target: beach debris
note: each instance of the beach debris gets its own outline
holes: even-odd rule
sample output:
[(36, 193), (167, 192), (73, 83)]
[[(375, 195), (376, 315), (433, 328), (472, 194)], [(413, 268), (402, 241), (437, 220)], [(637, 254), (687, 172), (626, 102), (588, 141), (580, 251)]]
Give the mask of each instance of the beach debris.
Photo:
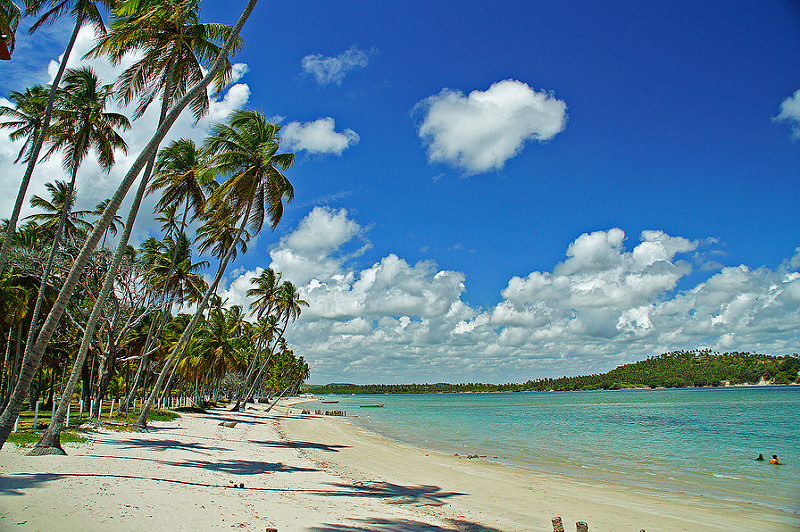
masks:
[(557, 516), (552, 518), (553, 532), (564, 532), (564, 530), (561, 517)]
[(236, 426), (237, 422), (224, 421), (219, 423), (219, 426), (223, 426), (225, 427), (232, 428)]
[(273, 527), (267, 527), (265, 530), (265, 532), (278, 532), (278, 529)]
[(243, 489), (245, 487), (244, 483), (240, 483), (238, 487), (241, 489)]
[(586, 522), (582, 521), (577, 521), (576, 526), (577, 532), (588, 532), (588, 525)]

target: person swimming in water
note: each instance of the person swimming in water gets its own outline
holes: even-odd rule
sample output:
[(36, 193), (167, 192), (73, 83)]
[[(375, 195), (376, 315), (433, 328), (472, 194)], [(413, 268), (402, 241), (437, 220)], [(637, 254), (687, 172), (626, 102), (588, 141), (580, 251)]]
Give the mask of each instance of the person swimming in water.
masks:
[(763, 456), (763, 454), (759, 453), (758, 457), (753, 460), (757, 461), (761, 461), (765, 460)]
[(772, 457), (769, 462), (770, 464), (777, 465), (783, 465), (778, 459), (777, 455), (772, 455)]

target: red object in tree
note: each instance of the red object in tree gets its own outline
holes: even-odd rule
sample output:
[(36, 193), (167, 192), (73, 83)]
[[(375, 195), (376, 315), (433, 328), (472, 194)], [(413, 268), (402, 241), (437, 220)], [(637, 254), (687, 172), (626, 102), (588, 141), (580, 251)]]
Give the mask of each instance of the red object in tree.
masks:
[(10, 54), (6, 40), (0, 36), (0, 60), (11, 60), (11, 54)]

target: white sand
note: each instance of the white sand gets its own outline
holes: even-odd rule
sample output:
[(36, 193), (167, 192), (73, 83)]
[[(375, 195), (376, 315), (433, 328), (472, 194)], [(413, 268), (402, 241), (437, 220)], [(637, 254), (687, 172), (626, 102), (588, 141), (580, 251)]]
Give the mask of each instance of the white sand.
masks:
[[(152, 423), (150, 433), (102, 431), (85, 444), (66, 447), (69, 456), (28, 457), (10, 443), (0, 451), (0, 528), (15, 530), (198, 530), (220, 529), (336, 532), (355, 531), (550, 531), (552, 516), (561, 515), (567, 531), (575, 530), (575, 521), (588, 521), (590, 530), (800, 530), (800, 516), (752, 505), (737, 504), (603, 483), (594, 483), (432, 452), (390, 440), (357, 428), (344, 419), (299, 415), (299, 409), (277, 408), (267, 415), (262, 404), (242, 414), (219, 410), (207, 415), (187, 414), (172, 423)], [(234, 428), (219, 426), (221, 421), (237, 421)]]

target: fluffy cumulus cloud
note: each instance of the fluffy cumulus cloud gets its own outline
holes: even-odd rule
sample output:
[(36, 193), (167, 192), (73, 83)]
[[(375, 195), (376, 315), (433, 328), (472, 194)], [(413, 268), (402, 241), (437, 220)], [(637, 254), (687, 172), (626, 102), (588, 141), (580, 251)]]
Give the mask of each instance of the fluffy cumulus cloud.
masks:
[(291, 122), (282, 127), (281, 136), (289, 148), (296, 151), (304, 150), (310, 153), (341, 155), (344, 150), (358, 143), (360, 139), (357, 133), (349, 128), (339, 132), (335, 131), (335, 122), (333, 118), (328, 117), (309, 122)]
[(376, 53), (376, 49), (364, 50), (354, 46), (335, 57), (328, 57), (321, 54), (313, 54), (303, 57), (301, 63), (304, 72), (313, 75), (320, 85), (326, 85), (332, 83), (339, 85), (347, 74), (353, 70), (366, 67), (369, 62), (369, 58)]
[(494, 83), (487, 91), (475, 90), (466, 96), (459, 91), (447, 89), (420, 102), (414, 109), (424, 115), (419, 128), (419, 136), (427, 147), (430, 161), (447, 163), (471, 174), (501, 169), (509, 159), (517, 155), (529, 141), (547, 141), (565, 129), (567, 117), (565, 103), (547, 92), (538, 92), (522, 82), (510, 79)]
[(792, 129), (792, 136), (796, 139), (800, 138), (800, 90), (797, 90), (793, 95), (785, 99), (780, 106), (780, 112), (775, 118), (775, 120), (788, 122)]
[[(94, 154), (90, 152), (81, 167), (76, 185), (77, 189), (77, 209), (92, 209), (99, 203), (113, 194), (122, 179), (151, 137), (157, 126), (159, 109), (156, 101), (141, 118), (133, 122), (131, 130), (121, 133), (128, 145), (127, 153), (115, 153), (116, 163), (110, 173), (104, 173), (97, 163)], [(191, 138), (201, 143), (212, 124), (224, 120), (231, 112), (244, 106), (250, 97), (249, 87), (243, 83), (236, 83), (221, 94), (210, 97), (209, 113), (197, 123), (187, 109), (176, 122), (161, 145), (179, 138)], [(0, 212), (4, 218), (10, 216), (20, 181), (25, 169), (22, 164), (12, 164), (23, 143), (10, 141), (6, 133), (0, 133), (0, 189), (9, 192), (0, 197)], [(102, 82), (113, 83), (119, 74), (139, 58), (134, 55), (124, 58), (120, 65), (112, 66), (106, 59), (81, 59), (94, 45), (95, 35), (88, 25), (80, 31), (73, 51), (67, 63), (68, 68), (87, 65), (93, 68)], [(50, 160), (38, 163), (31, 181), (21, 216), (32, 214), (27, 200), (35, 194), (46, 195), (45, 183), (56, 179), (67, 180), (67, 176), (61, 167), (61, 156), (57, 153)], [(157, 226), (151, 213), (157, 198), (152, 194), (144, 199), (132, 238), (132, 243), (142, 242)], [(39, 68), (45, 82), (53, 79), (63, 58), (40, 63)], [(112, 103), (110, 109), (132, 117), (136, 102), (127, 108)], [(247, 65), (235, 64), (233, 80), (238, 81), (247, 71)], [(118, 213), (125, 219), (133, 193), (129, 194)], [(12, 106), (7, 100), (0, 98), (0, 105)], [(23, 86), (14, 89), (24, 90)]]
[[(688, 290), (677, 287), (692, 269), (688, 259), (698, 254), (705, 243), (652, 230), (644, 231), (633, 244), (619, 228), (582, 234), (566, 247), (564, 260), (548, 271), (535, 271), (523, 277), (511, 277), (496, 306), (476, 309), (462, 299), (468, 281), (462, 272), (442, 270), (429, 260), (412, 264), (392, 253), (371, 264), (356, 266), (358, 258), (369, 245), (366, 229), (346, 211), (315, 208), (271, 250), (271, 267), (297, 285), (302, 296), (309, 304), (288, 334), (291, 346), (311, 361), (313, 382), (523, 381), (532, 378), (604, 371), (622, 363), (675, 349), (711, 348), (721, 350), (748, 350), (776, 354), (795, 353), (800, 337), (800, 250), (777, 268), (726, 267)], [(224, 295), (233, 303), (248, 305), (246, 290), (258, 270), (240, 274)]]

